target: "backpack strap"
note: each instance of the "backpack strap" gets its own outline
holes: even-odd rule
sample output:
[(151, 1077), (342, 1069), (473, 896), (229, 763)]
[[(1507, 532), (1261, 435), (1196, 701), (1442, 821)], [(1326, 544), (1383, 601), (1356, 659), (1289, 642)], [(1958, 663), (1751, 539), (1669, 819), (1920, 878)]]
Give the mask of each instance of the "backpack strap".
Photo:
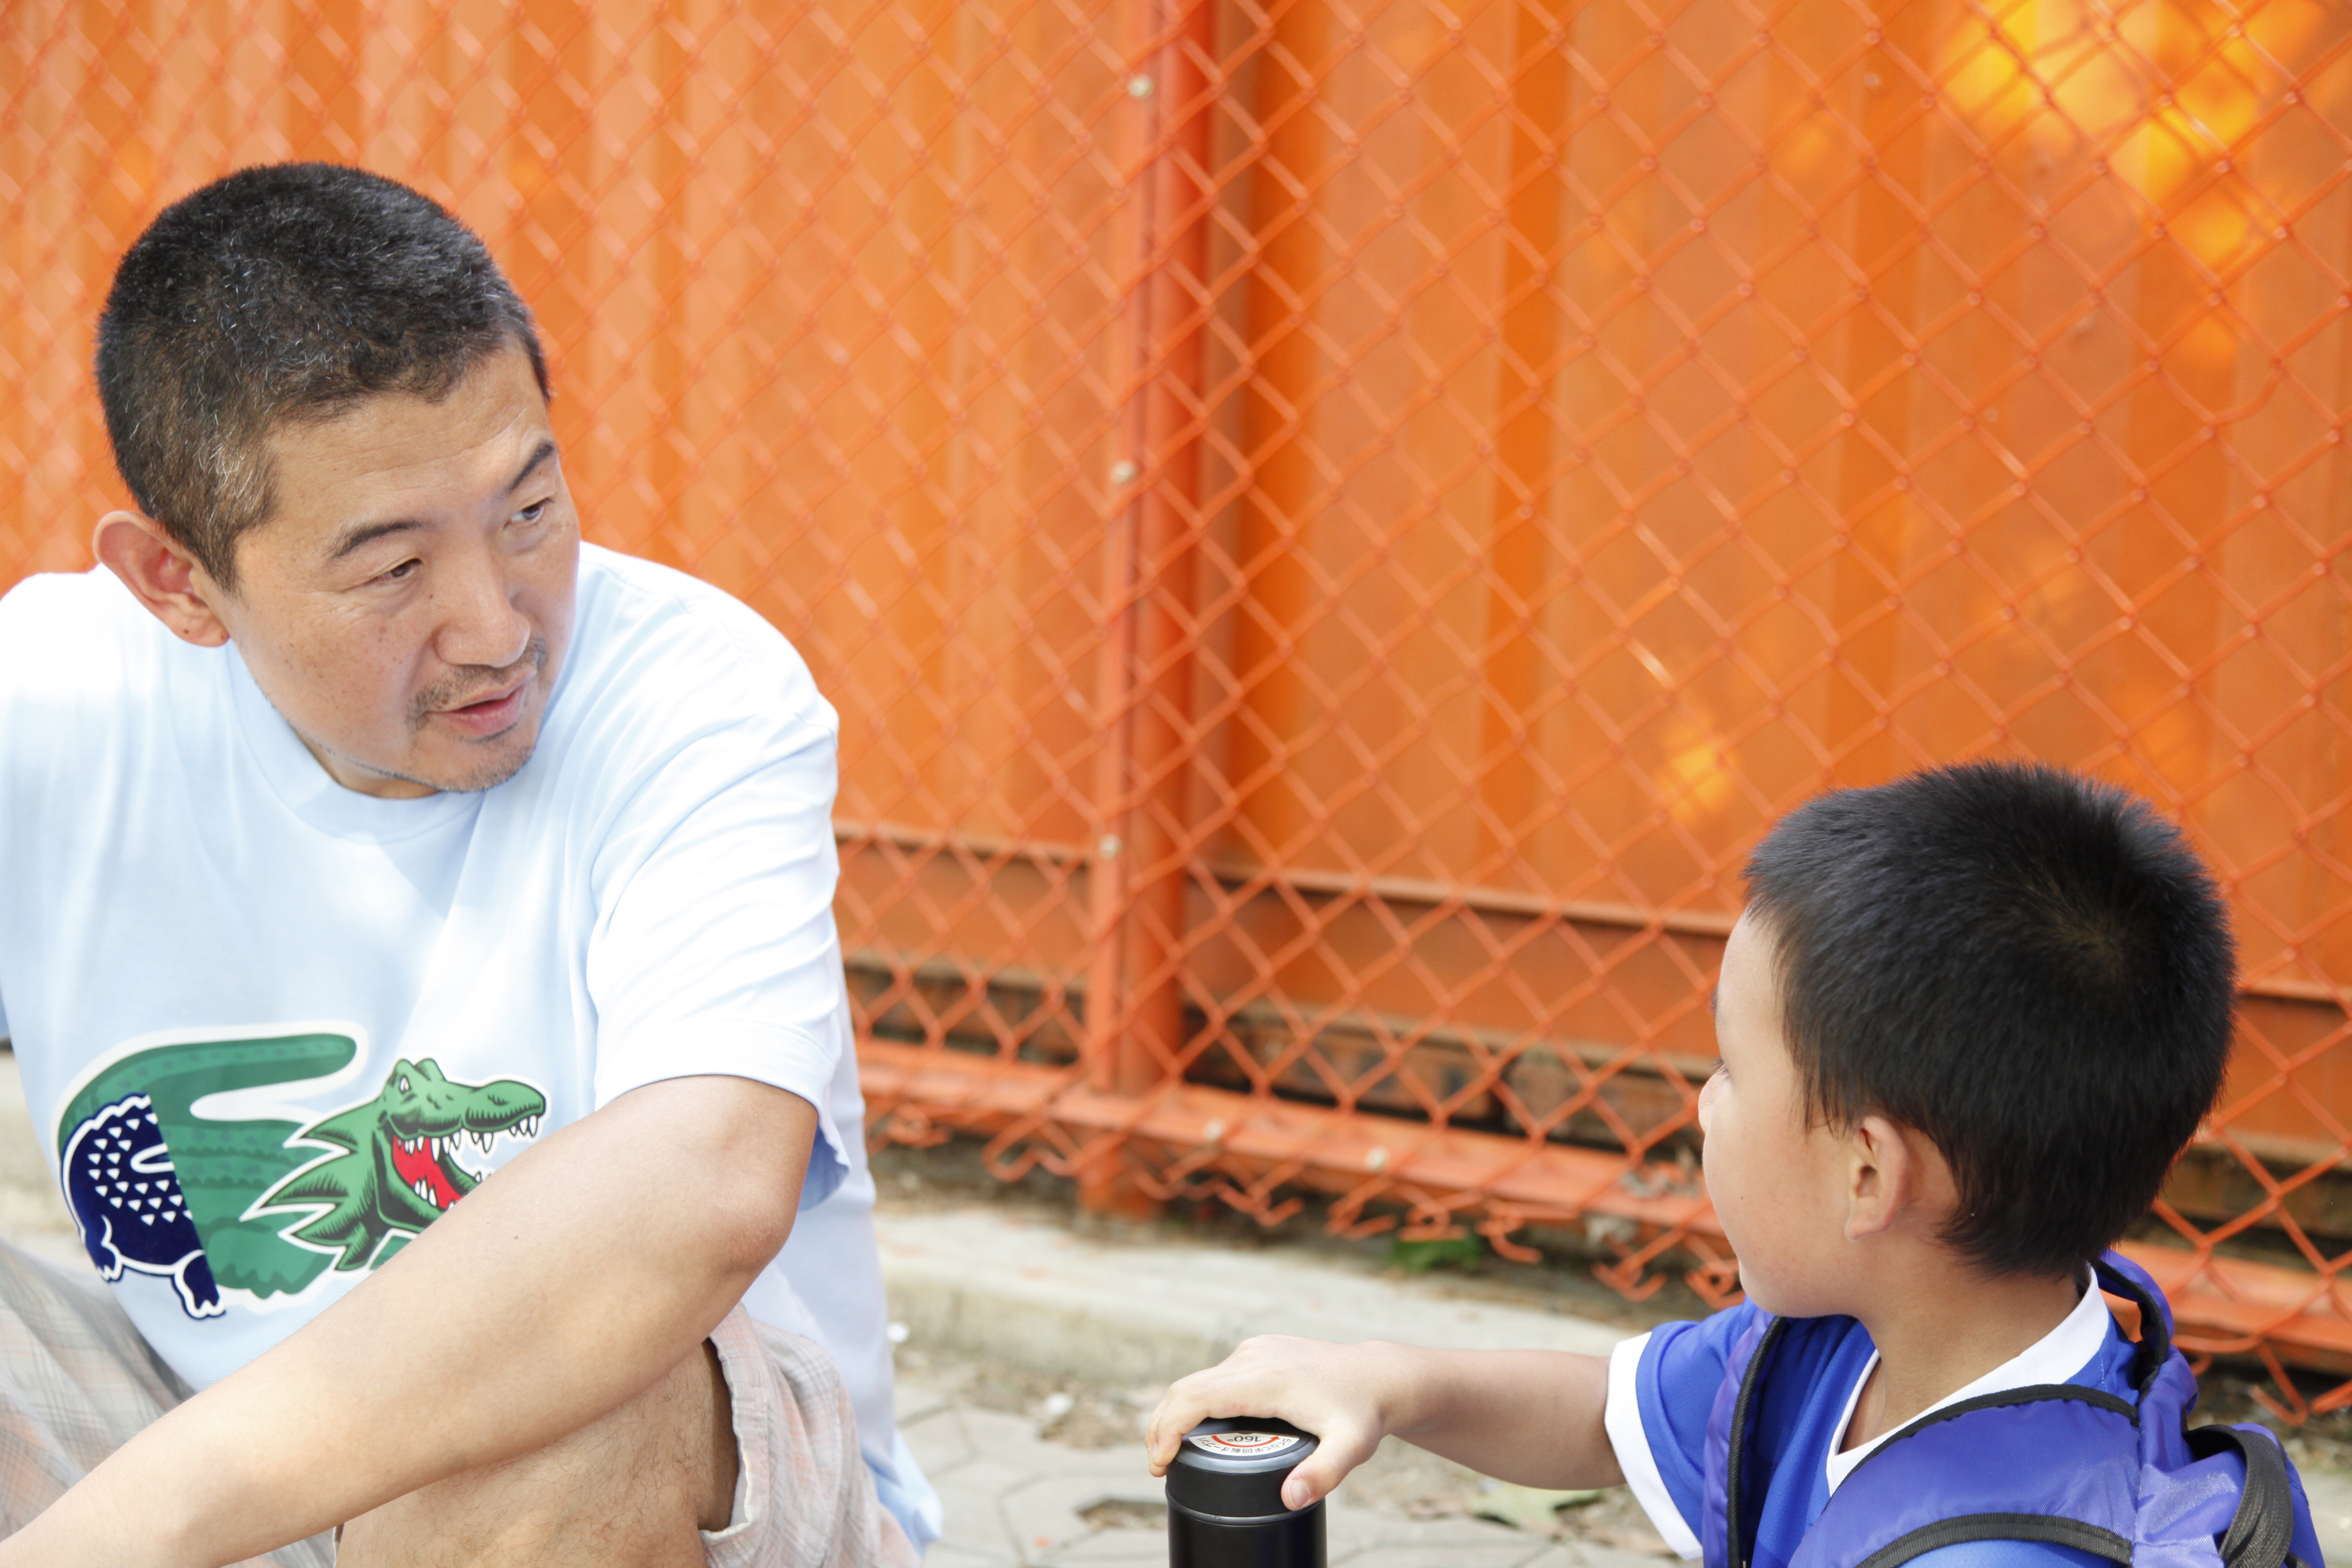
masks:
[[(2291, 1549), (2297, 1518), (2292, 1482), (2282, 1449), (2273, 1439), (2251, 1437), (2242, 1429), (2218, 1424), (2185, 1429), (2189, 1451), (2200, 1459), (2229, 1450), (2241, 1456), (2245, 1478), (2231, 1521), (2221, 1536), (2218, 1548), (2225, 1568), (2305, 1568)], [(2094, 1263), (2099, 1288), (2134, 1302), (2139, 1309), (2141, 1332), (2134, 1369), (2134, 1388), (2145, 1396), (2172, 1354), (2169, 1312), (2161, 1299), (2107, 1257)]]
[(2135, 1392), (2144, 1396), (2168, 1363), (2172, 1353), (2170, 1316), (2167, 1305), (2137, 1280), (2102, 1258), (2094, 1261), (2096, 1288), (2131, 1301), (2138, 1308), (2140, 1331), (2135, 1353), (2133, 1382)]
[(1951, 1518), (1916, 1529), (1865, 1557), (1856, 1568), (1892, 1568), (1942, 1547), (1983, 1541), (2015, 1541), (2050, 1542), (2127, 1565), (2133, 1561), (2133, 1543), (2115, 1531), (2068, 1518), (2024, 1513), (1979, 1513)]
[(1890, 1433), (1847, 1476), (1807, 1532), (1790, 1568), (1893, 1568), (1946, 1546), (1976, 1542), (2011, 1541), (2053, 1543), (2122, 1564), (2134, 1561), (2137, 1509), (2131, 1481), (2139, 1466), (2138, 1406), (2111, 1392), (2081, 1384), (2052, 1384), (1997, 1391), (1930, 1411)]
[(2100, 1389), (2080, 1384), (2053, 1384), (2023, 1386), (1975, 1396), (1929, 1412), (1887, 1436), (1879, 1447), (1860, 1462), (1864, 1466), (1894, 1444), (1937, 1424), (1982, 1410), (2047, 1401), (2074, 1401), (2109, 1410), (2137, 1426), (2139, 1412), (2132, 1403)]
[(1725, 1469), (1727, 1561), (1730, 1568), (1748, 1568), (1749, 1544), (1744, 1539), (1744, 1459), (1750, 1426), (1765, 1368), (1787, 1328), (1788, 1319), (1775, 1316), (1765, 1330), (1745, 1369), (1732, 1411)]
[(2279, 1568), (2282, 1563), (2303, 1567), (2291, 1550), (2295, 1520), (2292, 1486), (2282, 1450), (2275, 1442), (2251, 1435), (2240, 1428), (2216, 1424), (2189, 1428), (2185, 1434), (2190, 1452), (2202, 1458), (2232, 1449), (2242, 1458), (2245, 1480), (2233, 1515), (2218, 1546), (2225, 1568)]

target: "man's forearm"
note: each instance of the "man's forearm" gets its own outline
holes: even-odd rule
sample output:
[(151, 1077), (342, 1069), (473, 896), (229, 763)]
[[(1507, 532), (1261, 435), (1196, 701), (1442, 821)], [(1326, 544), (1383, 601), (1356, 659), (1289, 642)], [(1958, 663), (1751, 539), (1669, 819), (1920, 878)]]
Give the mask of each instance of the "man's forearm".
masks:
[(643, 1087), (514, 1159), (361, 1286), (288, 1341), (144, 1430), (0, 1550), (0, 1564), (97, 1562), (193, 1568), (237, 1561), (324, 1530), (443, 1477), (536, 1449), (621, 1405), (668, 1371), (716, 1325), (786, 1238), (816, 1126), (814, 1109), (787, 1092), (736, 1079), (695, 1077)]

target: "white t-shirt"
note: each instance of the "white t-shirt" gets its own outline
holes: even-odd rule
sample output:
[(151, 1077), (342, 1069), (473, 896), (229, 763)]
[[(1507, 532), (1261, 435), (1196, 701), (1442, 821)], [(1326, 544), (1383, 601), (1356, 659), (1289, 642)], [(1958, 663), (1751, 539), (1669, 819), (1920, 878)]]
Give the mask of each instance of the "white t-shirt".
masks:
[(841, 953), (832, 916), (836, 718), (786, 639), (732, 597), (664, 567), (583, 547), (574, 636), (530, 762), (488, 792), (380, 800), (335, 784), (256, 687), (236, 651), (180, 643), (105, 572), (28, 578), (0, 601), (0, 1036), (13, 1037), (30, 1107), (93, 1258), (147, 1340), (194, 1385), (212, 1383), (295, 1331), (522, 1146), (646, 1083), (690, 1074), (732, 1074), (783, 1087), (817, 1108), (821, 1128), (791, 1243), (745, 1296), (753, 1317), (821, 1340), (842, 1366), (882, 1497), (919, 1542), (937, 1534), (938, 1501), (894, 1431), (884, 1307)]

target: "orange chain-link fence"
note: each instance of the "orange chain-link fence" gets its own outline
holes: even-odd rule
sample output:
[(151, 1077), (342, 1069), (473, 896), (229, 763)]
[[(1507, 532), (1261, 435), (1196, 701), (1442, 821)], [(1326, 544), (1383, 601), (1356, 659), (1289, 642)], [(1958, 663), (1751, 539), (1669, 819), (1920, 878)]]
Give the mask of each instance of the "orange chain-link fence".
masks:
[(434, 192), (482, 229), (539, 311), (554, 352), (565, 458), (597, 538), (683, 565), (744, 595), (798, 641), (844, 715), (841, 917), (877, 1131), (918, 1142), (953, 1127), (992, 1134), (1003, 1169), (1043, 1160), (1105, 1205), (1213, 1195), (1264, 1217), (1322, 1188), (1340, 1226), (1477, 1227), (1507, 1253), (1535, 1226), (1581, 1224), (1630, 1290), (1670, 1257), (1718, 1294), (1733, 1276), (1694, 1168), (1693, 1097), (1713, 1052), (1704, 1005), (1748, 846), (1773, 816), (1822, 789), (1971, 754), (2038, 754), (2123, 781), (2186, 821), (2227, 880), (2247, 962), (2242, 1034), (2226, 1099), (2134, 1246), (2175, 1294), (2194, 1346), (2351, 1374), (2352, 876), (2337, 810), (2352, 783), (2352, 595), (2345, 418), (2352, 366), (2352, 12), (2320, 0), (27, 0), (0, 13), (0, 578), (83, 564), (87, 526), (115, 494), (86, 371), (94, 309), (117, 253), (163, 203), (237, 163), (303, 155), (363, 163)]

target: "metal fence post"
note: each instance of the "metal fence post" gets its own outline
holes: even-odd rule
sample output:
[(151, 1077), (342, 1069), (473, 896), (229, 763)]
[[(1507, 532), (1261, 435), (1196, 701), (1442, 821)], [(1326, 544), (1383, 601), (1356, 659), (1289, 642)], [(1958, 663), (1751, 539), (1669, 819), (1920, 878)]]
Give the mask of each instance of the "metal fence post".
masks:
[[(1097, 1091), (1138, 1099), (1174, 1077), (1184, 1039), (1185, 899), (1192, 851), (1188, 799), (1192, 752), (1193, 551), (1197, 536), (1209, 209), (1216, 197), (1210, 173), (1214, 12), (1209, 0), (1150, 0), (1146, 23), (1149, 44), (1122, 86), (1131, 102), (1128, 199), (1121, 239), (1134, 269), (1114, 353), (1126, 376), (1128, 401), (1116, 433), (1121, 450), (1111, 475), (1116, 510), (1107, 541), (1105, 610), (1113, 619), (1103, 656), (1098, 710), (1108, 723), (1096, 780), (1102, 823), (1090, 864), (1095, 944), (1087, 998), (1087, 1083)], [(1089, 1210), (1141, 1215), (1157, 1206), (1111, 1140), (1082, 1172), (1081, 1195)]]

